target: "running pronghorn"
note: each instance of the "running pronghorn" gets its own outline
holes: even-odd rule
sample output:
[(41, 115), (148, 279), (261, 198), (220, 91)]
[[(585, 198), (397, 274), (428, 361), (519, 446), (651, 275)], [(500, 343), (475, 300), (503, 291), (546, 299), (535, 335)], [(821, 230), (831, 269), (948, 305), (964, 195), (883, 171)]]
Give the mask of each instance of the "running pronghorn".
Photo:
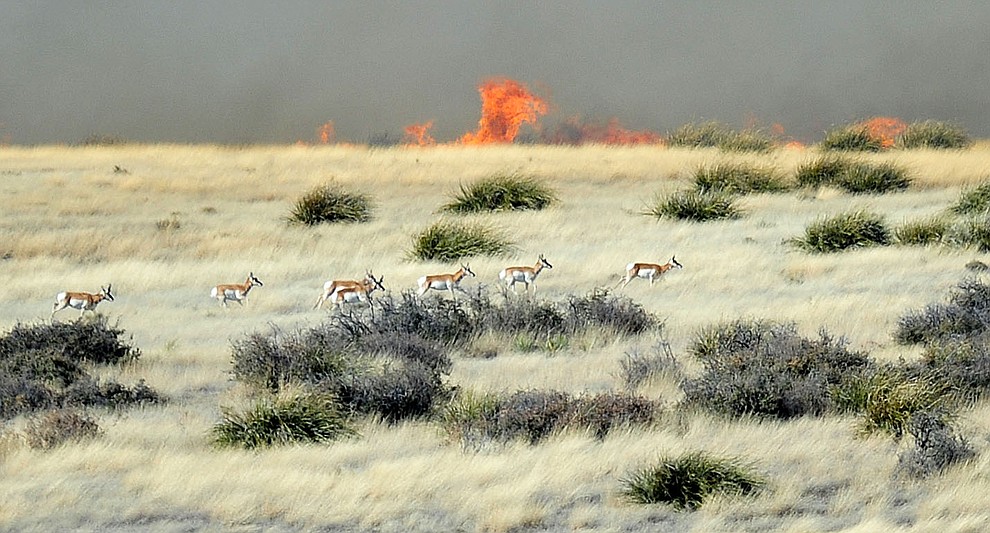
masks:
[(343, 304), (347, 303), (366, 302), (371, 307), (370, 295), (374, 290), (379, 289), (384, 292), (383, 277), (376, 279), (369, 270), (365, 279), (361, 281), (355, 286), (338, 286), (328, 297), (335, 305), (337, 309), (342, 309)]
[(222, 306), (226, 308), (228, 299), (238, 302), (241, 306), (253, 286), (263, 286), (264, 284), (251, 272), (244, 283), (240, 284), (221, 284), (214, 287), (211, 291), (211, 297), (219, 300)]
[(418, 296), (424, 295), (429, 289), (442, 290), (449, 290), (452, 296), (456, 298), (454, 291), (455, 289), (463, 291), (459, 286), (464, 277), (468, 276), (475, 277), (469, 266), (462, 263), (460, 269), (456, 272), (452, 274), (448, 274), (426, 275), (418, 279)]
[(502, 270), (499, 274), (499, 279), (505, 282), (516, 294), (515, 285), (518, 282), (524, 283), (528, 294), (531, 283), (533, 287), (533, 295), (536, 291), (536, 278), (544, 268), (553, 268), (541, 253), (534, 267), (527, 266), (509, 267)]
[(313, 309), (318, 309), (322, 307), (325, 302), (330, 299), (332, 294), (338, 289), (343, 288), (350, 288), (362, 286), (366, 282), (370, 282), (374, 283), (374, 277), (371, 271), (367, 269), (366, 276), (363, 281), (351, 280), (333, 280), (325, 282), (323, 288), (323, 292), (316, 303)]
[(672, 256), (671, 260), (662, 265), (650, 263), (629, 263), (626, 268), (626, 274), (619, 282), (623, 288), (633, 279), (637, 277), (649, 279), (651, 287), (655, 279), (673, 268), (680, 269), (684, 267)]
[(101, 287), (100, 293), (95, 294), (84, 292), (61, 292), (56, 295), (56, 300), (53, 306), (52, 318), (57, 311), (70, 307), (81, 310), (80, 316), (83, 316), (86, 311), (91, 311), (95, 313), (95, 309), (98, 304), (104, 300), (113, 301), (114, 297), (111, 292), (111, 284), (108, 284), (106, 288)]

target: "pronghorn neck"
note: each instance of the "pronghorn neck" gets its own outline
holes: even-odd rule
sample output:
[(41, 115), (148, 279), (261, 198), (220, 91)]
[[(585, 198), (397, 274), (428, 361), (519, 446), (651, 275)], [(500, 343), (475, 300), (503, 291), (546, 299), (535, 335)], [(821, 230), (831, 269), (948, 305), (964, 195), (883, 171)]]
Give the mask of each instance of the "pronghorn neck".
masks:
[(462, 266), (458, 271), (453, 274), (451, 278), (454, 283), (459, 283), (467, 274), (466, 270)]

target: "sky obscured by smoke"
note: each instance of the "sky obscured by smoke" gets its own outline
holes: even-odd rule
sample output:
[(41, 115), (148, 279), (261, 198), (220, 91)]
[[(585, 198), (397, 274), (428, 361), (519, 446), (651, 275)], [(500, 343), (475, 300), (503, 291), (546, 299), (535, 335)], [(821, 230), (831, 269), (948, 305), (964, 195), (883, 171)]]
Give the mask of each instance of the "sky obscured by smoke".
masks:
[(571, 116), (602, 120), (614, 117), (628, 128), (668, 132), (687, 122), (718, 120), (734, 127), (782, 125), (787, 134), (805, 142), (816, 142), (828, 128), (872, 116), (893, 116), (909, 122), (930, 119), (959, 123), (975, 137), (990, 137), (990, 2), (838, 1), (586, 1), (472, 2), (456, 0), (401, 2), (285, 2), (259, 1), (73, 2), (0, 0), (0, 139), (16, 144), (75, 143), (90, 135), (113, 135), (136, 141), (244, 143), (314, 141), (317, 127), (332, 119), (338, 139), (364, 143), (377, 134), (401, 137), (404, 126), (434, 120), (432, 135), (442, 143), (476, 129), (480, 113), (478, 82), (495, 75), (519, 80), (552, 103), (551, 113), (540, 121), (546, 129)]

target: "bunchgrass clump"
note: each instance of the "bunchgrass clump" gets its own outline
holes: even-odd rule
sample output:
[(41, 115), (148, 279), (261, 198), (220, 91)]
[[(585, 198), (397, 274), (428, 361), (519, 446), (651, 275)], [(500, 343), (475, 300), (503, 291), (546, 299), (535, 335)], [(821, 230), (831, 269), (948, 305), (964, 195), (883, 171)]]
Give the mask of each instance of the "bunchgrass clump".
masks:
[(844, 175), (852, 164), (852, 161), (846, 158), (833, 155), (827, 155), (803, 164), (797, 168), (795, 177), (798, 187), (817, 187), (831, 185), (835, 184), (843, 174)]
[(67, 443), (88, 440), (100, 437), (103, 433), (95, 418), (83, 412), (73, 409), (57, 409), (38, 416), (31, 417), (24, 431), (25, 439), (28, 446), (34, 449), (48, 450)]
[(228, 409), (223, 410), (223, 419), (211, 429), (211, 442), (218, 447), (236, 447), (250, 449), (292, 444), (326, 443), (357, 434), (344, 416), (338, 402), (332, 396), (316, 394), (295, 394), (287, 396), (260, 400), (243, 413)]
[(854, 162), (840, 175), (835, 184), (846, 191), (855, 194), (880, 194), (905, 190), (909, 187), (911, 180), (906, 170), (889, 162), (880, 163)]
[(905, 149), (963, 149), (969, 147), (973, 141), (962, 127), (949, 123), (929, 120), (910, 124), (898, 137), (895, 146)]
[(696, 190), (688, 190), (675, 192), (665, 197), (658, 196), (653, 200), (652, 204), (647, 206), (643, 214), (659, 219), (666, 218), (699, 222), (740, 218), (742, 211), (736, 206), (736, 196), (725, 192), (700, 192)]
[(741, 194), (768, 192), (779, 192), (789, 189), (783, 177), (774, 167), (763, 167), (740, 163), (720, 163), (709, 166), (703, 166), (697, 169), (694, 174), (695, 189), (702, 193), (721, 192)]
[(897, 243), (903, 245), (926, 246), (940, 244), (946, 241), (952, 230), (952, 223), (944, 217), (936, 216), (925, 219), (906, 222), (894, 230), (894, 238)]
[(881, 152), (884, 148), (882, 139), (872, 134), (867, 127), (861, 124), (852, 125), (836, 128), (827, 132), (824, 138), (819, 144), (819, 148), (824, 151), (846, 151)]
[(337, 184), (330, 183), (318, 186), (306, 193), (296, 201), (288, 218), (290, 222), (312, 226), (323, 223), (338, 223), (365, 222), (371, 219), (372, 207), (370, 197), (364, 194), (352, 192)]
[(799, 248), (812, 253), (828, 253), (841, 251), (853, 248), (887, 245), (891, 243), (891, 236), (890, 232), (881, 216), (864, 211), (855, 211), (835, 215), (818, 220), (807, 227), (803, 237), (793, 239), (791, 242)]
[(668, 504), (679, 510), (695, 510), (712, 496), (718, 494), (731, 496), (753, 494), (767, 483), (753, 468), (737, 458), (720, 457), (704, 452), (693, 452), (674, 457), (661, 457), (655, 465), (639, 469), (622, 480), (622, 493), (628, 501), (645, 504)]
[(947, 382), (931, 374), (914, 375), (892, 369), (885, 369), (874, 373), (866, 378), (864, 382), (866, 389), (865, 402), (862, 406), (863, 418), (861, 428), (867, 434), (878, 432), (891, 434), (897, 441), (907, 432), (912, 416), (919, 412), (933, 410), (941, 407), (951, 399), (951, 389)]
[(461, 185), (459, 194), (455, 196), (453, 201), (443, 206), (442, 211), (454, 213), (471, 213), (516, 210), (542, 210), (557, 201), (555, 193), (548, 187), (535, 177), (512, 174), (500, 174), (476, 182), (466, 186)]
[(440, 220), (427, 228), (414, 237), (413, 246), (409, 253), (412, 258), (426, 261), (453, 262), (473, 256), (499, 256), (507, 254), (514, 249), (514, 245), (498, 229), (478, 223)]
[(734, 131), (726, 125), (713, 121), (708, 122), (684, 124), (667, 137), (667, 145), (673, 147), (696, 148), (717, 148), (728, 151), (746, 151), (765, 152), (771, 150), (774, 141), (768, 136), (756, 130), (748, 129), (741, 132)]
[(956, 214), (965, 215), (978, 215), (990, 213), (990, 181), (982, 183), (975, 187), (963, 191), (955, 203), (950, 207), (950, 211)]

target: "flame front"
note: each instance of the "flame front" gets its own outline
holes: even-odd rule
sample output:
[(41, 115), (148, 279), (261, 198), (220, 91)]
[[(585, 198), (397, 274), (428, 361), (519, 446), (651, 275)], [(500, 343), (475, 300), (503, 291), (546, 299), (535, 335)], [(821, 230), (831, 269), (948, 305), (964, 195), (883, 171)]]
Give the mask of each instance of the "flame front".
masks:
[(576, 116), (568, 119), (557, 127), (556, 132), (547, 138), (548, 142), (556, 144), (571, 144), (575, 145), (590, 144), (621, 145), (652, 144), (663, 144), (663, 138), (657, 133), (647, 130), (631, 130), (621, 126), (617, 118), (611, 118), (604, 124), (597, 122), (584, 122)]
[(883, 148), (889, 148), (893, 146), (897, 137), (908, 127), (901, 119), (886, 117), (875, 117), (859, 124), (866, 129), (870, 136), (880, 141)]
[(405, 127), (405, 144), (415, 146), (428, 146), (435, 145), (436, 142), (429, 132), (433, 125), (433, 121), (432, 120), (419, 124), (413, 124)]
[(482, 114), (477, 132), (465, 134), (459, 141), (464, 144), (511, 143), (516, 137), (522, 124), (526, 123), (535, 124), (540, 116), (547, 114), (548, 106), (545, 100), (531, 93), (525, 85), (511, 79), (499, 78), (485, 81), (479, 88), (482, 102)]
[(333, 121), (327, 121), (317, 129), (317, 136), (321, 144), (330, 144), (334, 142), (335, 138), (335, 127)]

